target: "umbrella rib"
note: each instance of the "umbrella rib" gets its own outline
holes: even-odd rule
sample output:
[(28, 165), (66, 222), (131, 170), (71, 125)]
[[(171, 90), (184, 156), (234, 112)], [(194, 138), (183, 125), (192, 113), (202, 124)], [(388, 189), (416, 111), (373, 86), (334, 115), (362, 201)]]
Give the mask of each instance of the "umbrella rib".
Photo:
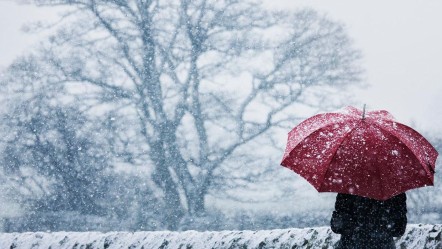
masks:
[[(345, 124), (344, 121), (351, 121), (349, 120), (342, 120), (341, 122), (335, 123), (331, 123), (323, 126), (310, 133), (302, 139), (304, 140), (308, 138), (317, 132), (321, 129), (334, 125), (339, 124)], [(321, 183), (317, 188), (316, 187), (315, 184), (311, 183), (308, 179), (307, 182), (308, 180), (318, 191), (319, 193), (323, 185), (323, 180)], [(299, 146), (300, 146), (301, 143), (299, 143), (291, 150), (293, 151)], [(325, 175), (328, 171), (328, 167), (325, 173), (322, 178), (324, 181)], [(351, 133), (356, 127), (356, 126), (352, 128), (348, 133)], [(342, 138), (344, 139), (349, 135), (347, 134)], [(336, 153), (336, 151), (335, 150), (332, 157), (334, 157)], [(340, 141), (341, 144), (344, 141)], [(328, 163), (329, 163), (332, 161), (330, 160)], [(338, 148), (340, 146), (339, 144)], [(291, 153), (290, 151), (289, 155)]]
[[(357, 128), (356, 124), (349, 132), (342, 137), (341, 141), (339, 141), (339, 143), (336, 148), (336, 150), (335, 150), (330, 158), (330, 161), (326, 164), (330, 165), (332, 161), (340, 147), (348, 136)], [(327, 167), (326, 171), (323, 176), (320, 187), (319, 187), (318, 191), (322, 191), (321, 190), (323, 186), (325, 177), (329, 171), (330, 167)]]
[(376, 164), (376, 168), (375, 166), (379, 179), (380, 185), (381, 199), (385, 198), (384, 197), (384, 187), (382, 181), (382, 177), (379, 167), (381, 166), (377, 165)]
[[(308, 138), (314, 134), (314, 133), (320, 129), (337, 124), (334, 122), (330, 122), (329, 124), (323, 125), (313, 130), (307, 134), (306, 134), (303, 136), (302, 137), (290, 151), (289, 154), (296, 149), (297, 146), (304, 140)], [(315, 118), (324, 117), (325, 119), (326, 114), (318, 114), (304, 121), (300, 124), (297, 126), (299, 126), (304, 123), (308, 120)], [(340, 122), (336, 122), (339, 123), (344, 123), (344, 121), (346, 121), (350, 120), (351, 117), (345, 117), (345, 119), (340, 118), (342, 119)], [(289, 132), (289, 140), (290, 138), (290, 133), (296, 129), (296, 128)], [(285, 158), (284, 157), (282, 161), (284, 161)], [(333, 114), (338, 114), (336, 113), (330, 113)], [(346, 116), (348, 116), (347, 114)]]
[(397, 139), (405, 145), (405, 149), (411, 152), (411, 153), (419, 163), (420, 167), (424, 168), (425, 171), (427, 175), (431, 181), (431, 184), (435, 185), (434, 184), (434, 180), (432, 180), (432, 176), (428, 168), (424, 167), (428, 164), (423, 164), (421, 161), (413, 151), (413, 150), (410, 149), (409, 144), (408, 142), (403, 141), (400, 137), (395, 135), (389, 131), (385, 129), (381, 126), (374, 122), (371, 122), (373, 125), (385, 132), (391, 135), (392, 137)]

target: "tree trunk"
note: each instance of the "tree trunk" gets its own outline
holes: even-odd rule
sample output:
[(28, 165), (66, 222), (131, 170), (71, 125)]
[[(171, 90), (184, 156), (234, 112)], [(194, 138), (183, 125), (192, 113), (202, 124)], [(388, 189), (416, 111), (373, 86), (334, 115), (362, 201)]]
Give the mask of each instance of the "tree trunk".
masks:
[(205, 214), (205, 203), (204, 201), (205, 197), (205, 193), (201, 193), (203, 192), (199, 189), (194, 189), (196, 190), (194, 194), (188, 199), (189, 213), (190, 215), (195, 216), (201, 216)]
[(155, 171), (152, 177), (157, 186), (163, 189), (165, 210), (164, 211), (166, 219), (167, 229), (172, 230), (177, 230), (179, 223), (185, 212), (183, 207), (180, 201), (180, 196), (178, 191), (178, 187), (174, 181), (171, 175), (167, 163), (164, 148), (163, 141), (160, 140), (154, 143), (155, 145), (151, 147), (151, 157), (155, 165)]

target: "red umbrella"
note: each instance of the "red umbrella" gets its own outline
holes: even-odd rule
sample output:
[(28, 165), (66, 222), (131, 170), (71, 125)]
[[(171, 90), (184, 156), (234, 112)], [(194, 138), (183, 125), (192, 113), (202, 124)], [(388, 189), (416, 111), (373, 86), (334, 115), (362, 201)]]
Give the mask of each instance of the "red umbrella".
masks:
[(369, 112), (365, 113), (353, 107), (348, 107), (345, 112), (318, 114), (304, 121), (289, 132), (287, 146), (281, 164), (299, 174), (309, 182), (320, 192), (333, 192), (353, 194), (380, 200), (384, 200), (411, 189), (434, 184), (435, 163), (438, 153), (432, 145), (421, 135), (411, 128), (395, 121), (392, 115), (383, 110)]

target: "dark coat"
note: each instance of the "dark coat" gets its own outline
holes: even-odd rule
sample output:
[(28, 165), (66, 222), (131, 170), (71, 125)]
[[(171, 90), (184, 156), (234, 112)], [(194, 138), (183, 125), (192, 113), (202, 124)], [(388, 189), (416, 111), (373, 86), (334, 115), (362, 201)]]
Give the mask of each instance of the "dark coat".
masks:
[(336, 199), (335, 208), (331, 221), (331, 229), (334, 232), (342, 235), (337, 248), (343, 249), (364, 248), (382, 249), (385, 248), (395, 248), (394, 244), (393, 237), (399, 237), (404, 234), (407, 222), (406, 195), (403, 193), (384, 201), (380, 201), (358, 196), (346, 194), (338, 194)]

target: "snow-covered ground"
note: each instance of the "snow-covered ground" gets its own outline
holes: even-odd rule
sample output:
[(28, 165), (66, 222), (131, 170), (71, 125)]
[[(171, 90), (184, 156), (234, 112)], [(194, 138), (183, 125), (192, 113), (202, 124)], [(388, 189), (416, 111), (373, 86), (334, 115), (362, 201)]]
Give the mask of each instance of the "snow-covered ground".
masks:
[[(332, 232), (328, 227), (318, 227), (316, 228), (267, 230), (259, 231), (241, 231), (199, 232), (194, 231), (176, 232), (113, 232), (109, 233), (91, 232), (55, 232), (51, 233), (45, 232), (19, 233), (0, 233), (0, 249), (111, 249), (132, 249), (141, 248), (145, 249), (188, 248), (198, 249), (209, 248), (312, 248), (332, 248), (340, 237)], [(442, 248), (441, 234), (442, 230), (442, 224), (436, 225), (409, 225), (405, 235), (396, 241), (397, 248), (429, 249), (434, 248)]]

